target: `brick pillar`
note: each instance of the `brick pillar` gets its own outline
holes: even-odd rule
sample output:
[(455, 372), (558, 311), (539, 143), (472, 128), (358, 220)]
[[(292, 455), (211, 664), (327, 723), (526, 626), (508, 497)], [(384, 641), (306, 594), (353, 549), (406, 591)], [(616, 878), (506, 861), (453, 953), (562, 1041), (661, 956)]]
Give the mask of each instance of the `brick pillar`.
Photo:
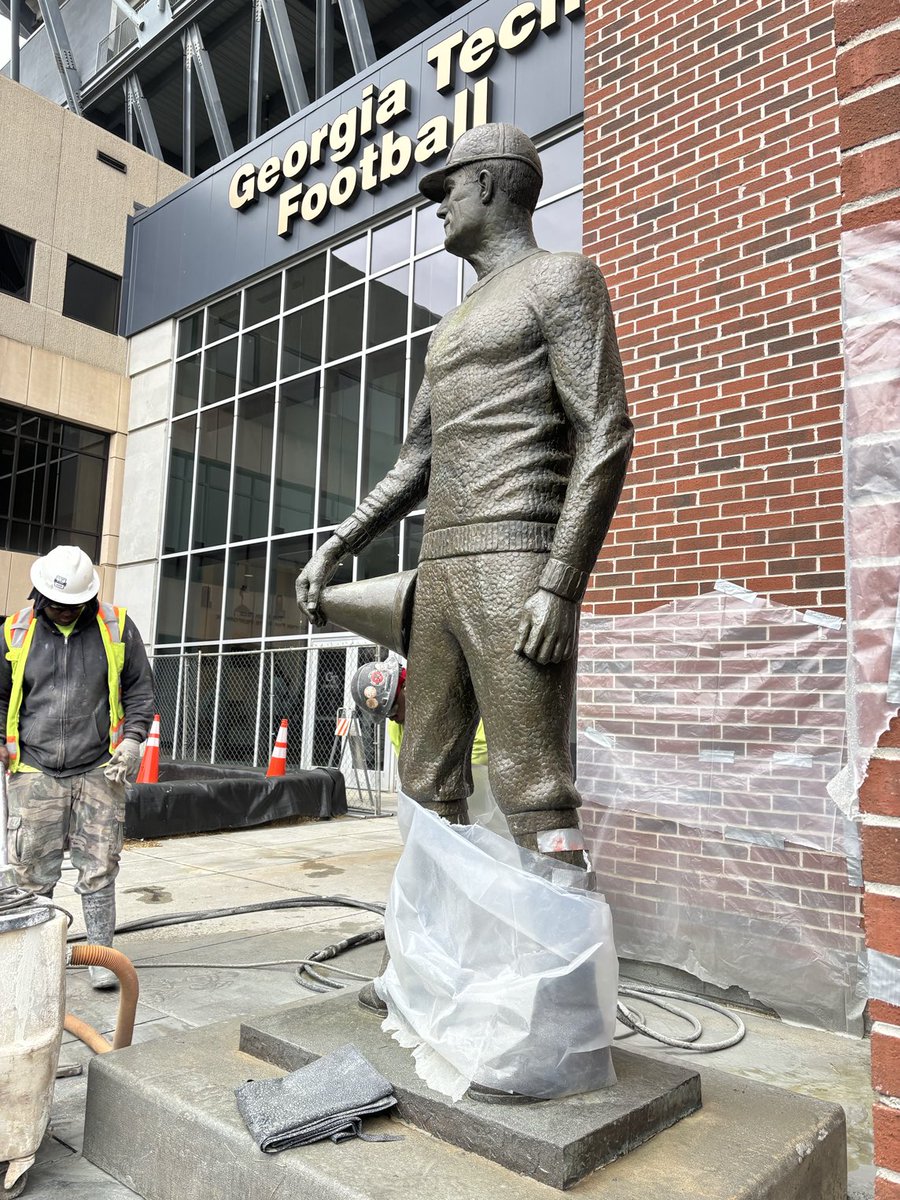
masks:
[[(900, 214), (900, 0), (839, 0), (835, 9), (841, 157), (842, 219), (847, 254), (855, 233), (864, 230), (887, 244), (898, 242)], [(896, 717), (877, 743), (861, 793), (865, 929), (872, 971), (869, 1010), (872, 1021), (872, 1078), (876, 1097), (874, 1105), (876, 1200), (900, 1200), (900, 717)], [(896, 524), (892, 535), (878, 545), (878, 513), (854, 507), (852, 465), (849, 471), (849, 553), (851, 608), (856, 593), (864, 616), (865, 572), (879, 569), (879, 559), (896, 574)], [(854, 379), (853, 331), (849, 323), (845, 330), (847, 357), (848, 456), (853, 457), (853, 437), (866, 434), (870, 443), (897, 437), (897, 402), (877, 405), (879, 416), (866, 420), (866, 403), (856, 403), (855, 391), (863, 392)], [(885, 652), (891, 644), (887, 613), (881, 612), (881, 628), (866, 630), (870, 644), (879, 640)], [(854, 539), (867, 566), (855, 568)]]

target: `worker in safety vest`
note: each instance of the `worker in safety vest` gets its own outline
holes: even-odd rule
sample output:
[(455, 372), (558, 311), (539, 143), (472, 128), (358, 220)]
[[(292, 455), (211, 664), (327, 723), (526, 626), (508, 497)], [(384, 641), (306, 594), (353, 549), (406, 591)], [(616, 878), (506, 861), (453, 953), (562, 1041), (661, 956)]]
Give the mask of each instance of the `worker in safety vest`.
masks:
[[(87, 555), (76, 546), (58, 546), (31, 565), (31, 603), (4, 620), (5, 655), (0, 661), (0, 711), (6, 727), (5, 746), (0, 746), (0, 763), (9, 770), (9, 848), (20, 886), (49, 897), (59, 879), (66, 845), (78, 874), (76, 890), (81, 896), (88, 942), (111, 946), (115, 927), (115, 884), (124, 832), (126, 776), (134, 776), (154, 712), (152, 674), (140, 635), (124, 609), (98, 601), (99, 577)], [(115, 987), (116, 977), (102, 967), (90, 967), (93, 987)]]
[[(359, 709), (375, 720), (386, 721), (388, 736), (398, 758), (403, 741), (406, 715), (406, 669), (396, 657), (392, 656), (383, 661), (367, 663), (359, 668), (351, 683), (351, 695)], [(473, 789), (468, 800), (468, 817), (471, 822), (480, 824), (506, 837), (510, 837), (509, 826), (491, 793), (487, 775), (488, 755), (483, 722), (479, 721), (475, 735), (470, 761)]]

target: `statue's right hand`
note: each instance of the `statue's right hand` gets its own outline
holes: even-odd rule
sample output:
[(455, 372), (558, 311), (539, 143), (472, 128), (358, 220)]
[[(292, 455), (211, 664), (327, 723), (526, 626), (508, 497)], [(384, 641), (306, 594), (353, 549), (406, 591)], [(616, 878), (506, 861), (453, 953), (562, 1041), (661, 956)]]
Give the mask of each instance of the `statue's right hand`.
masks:
[(296, 592), (297, 604), (303, 614), (315, 625), (320, 626), (325, 624), (326, 618), (320, 608), (321, 592), (335, 572), (346, 551), (344, 544), (338, 537), (332, 537), (319, 548), (301, 572), (296, 581)]

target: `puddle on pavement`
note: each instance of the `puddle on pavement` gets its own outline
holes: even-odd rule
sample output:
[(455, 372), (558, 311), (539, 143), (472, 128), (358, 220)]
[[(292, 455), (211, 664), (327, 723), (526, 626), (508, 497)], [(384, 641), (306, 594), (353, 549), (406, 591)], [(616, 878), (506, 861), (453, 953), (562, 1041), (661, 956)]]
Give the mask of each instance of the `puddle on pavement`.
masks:
[(144, 886), (138, 886), (125, 889), (126, 894), (134, 894), (139, 901), (150, 904), (163, 903), (171, 903), (173, 898), (171, 892), (161, 887), (154, 885), (146, 885)]
[(344, 868), (329, 865), (327, 862), (320, 860), (312, 860), (299, 863), (298, 866), (303, 872), (313, 878), (321, 878), (336, 875), (344, 874)]

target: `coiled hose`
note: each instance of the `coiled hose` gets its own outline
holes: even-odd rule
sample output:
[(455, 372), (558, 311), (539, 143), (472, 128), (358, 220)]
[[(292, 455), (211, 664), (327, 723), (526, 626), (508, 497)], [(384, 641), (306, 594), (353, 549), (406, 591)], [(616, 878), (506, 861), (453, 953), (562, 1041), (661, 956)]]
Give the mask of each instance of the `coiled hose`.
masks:
[[(691, 1028), (685, 1037), (677, 1038), (650, 1027), (642, 1015), (619, 999), (616, 1016), (629, 1029), (621, 1038), (641, 1034), (669, 1047), (699, 1053), (714, 1053), (738, 1044), (746, 1035), (746, 1025), (737, 1015), (719, 1004), (696, 995), (632, 984), (619, 987), (619, 995), (641, 1000), (684, 1020)], [(312, 953), (305, 958), (236, 964), (193, 961), (175, 962), (142, 962), (137, 964), (140, 969), (262, 969), (294, 965), (297, 969), (297, 982), (309, 991), (320, 993), (343, 988), (348, 984), (320, 973), (321, 967), (356, 981), (367, 981), (371, 978), (339, 967), (332, 960), (350, 949), (384, 940), (384, 929), (374, 929), (356, 934)], [(297, 897), (233, 907), (134, 920), (116, 927), (118, 934), (265, 911), (313, 907), (346, 907), (371, 911), (383, 916), (385, 905), (374, 902), (365, 902), (342, 896), (324, 897)], [(717, 1041), (702, 1043), (703, 1025), (690, 1013), (666, 1001), (673, 999), (705, 1007), (730, 1021), (736, 1027), (733, 1034)], [(74, 942), (85, 935), (69, 935), (69, 941)]]

